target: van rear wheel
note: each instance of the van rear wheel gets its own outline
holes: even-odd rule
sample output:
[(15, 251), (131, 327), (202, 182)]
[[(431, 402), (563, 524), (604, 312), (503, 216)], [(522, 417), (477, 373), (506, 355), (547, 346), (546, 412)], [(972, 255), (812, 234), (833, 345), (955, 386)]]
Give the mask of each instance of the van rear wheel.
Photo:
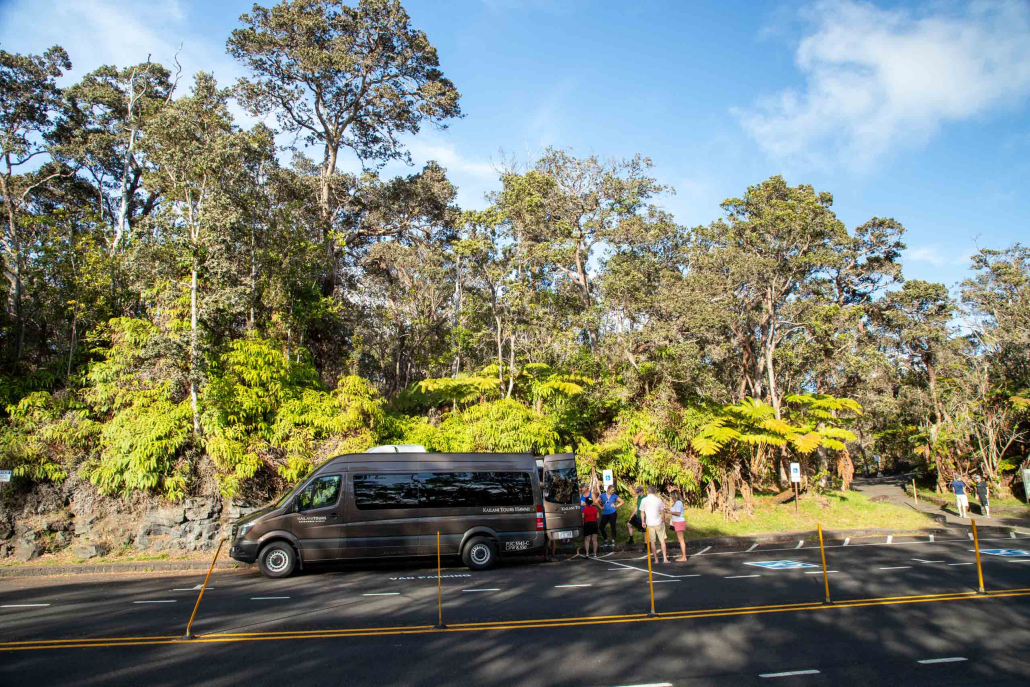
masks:
[(498, 552), (496, 544), (490, 539), (480, 537), (470, 540), (464, 549), (462, 557), (466, 566), (472, 570), (486, 570), (494, 567), (498, 558)]
[(260, 570), (267, 578), (283, 578), (289, 576), (295, 568), (297, 555), (292, 546), (285, 542), (275, 541), (263, 548), (258, 558)]

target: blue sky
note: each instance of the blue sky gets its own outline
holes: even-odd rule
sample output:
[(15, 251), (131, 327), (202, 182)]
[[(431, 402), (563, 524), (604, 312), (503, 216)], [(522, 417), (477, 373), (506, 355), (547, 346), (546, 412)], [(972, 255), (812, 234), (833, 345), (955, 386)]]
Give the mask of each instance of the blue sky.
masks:
[[(549, 145), (570, 147), (578, 155), (630, 156), (639, 151), (654, 160), (656, 176), (678, 192), (661, 201), (683, 224), (707, 223), (720, 215), (719, 202), (774, 174), (834, 193), (836, 213), (852, 228), (873, 216), (893, 216), (907, 228), (904, 275), (953, 285), (966, 275), (967, 257), (979, 246), (1004, 247), (1026, 237), (1030, 203), (1030, 2), (760, 2), (549, 0), (408, 0), (405, 8), (438, 48), (443, 70), (459, 87), (466, 117), (443, 132), (428, 130), (409, 143), (416, 162), (438, 159), (458, 186), (463, 207), (484, 206), (483, 194), (497, 186), (496, 169), (505, 156), (531, 162)], [(56, 42), (67, 48), (75, 66), (69, 81), (104, 63), (125, 64), (142, 61), (148, 53), (167, 65), (181, 41), (184, 71), (210, 70), (226, 85), (243, 72), (224, 52), (225, 40), (251, 2), (170, 0), (51, 0), (40, 13), (37, 0), (0, 0), (0, 47), (11, 52), (40, 52)], [(386, 172), (406, 173), (393, 165)]]

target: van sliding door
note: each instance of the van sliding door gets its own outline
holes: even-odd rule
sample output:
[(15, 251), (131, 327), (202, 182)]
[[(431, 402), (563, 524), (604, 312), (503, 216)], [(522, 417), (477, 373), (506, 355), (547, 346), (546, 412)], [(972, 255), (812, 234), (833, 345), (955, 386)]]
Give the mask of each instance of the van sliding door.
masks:
[(582, 531), (582, 513), (580, 507), (577, 469), (574, 453), (544, 456), (543, 461), (543, 480), (542, 485), (545, 525), (549, 538), (568, 539), (579, 536)]

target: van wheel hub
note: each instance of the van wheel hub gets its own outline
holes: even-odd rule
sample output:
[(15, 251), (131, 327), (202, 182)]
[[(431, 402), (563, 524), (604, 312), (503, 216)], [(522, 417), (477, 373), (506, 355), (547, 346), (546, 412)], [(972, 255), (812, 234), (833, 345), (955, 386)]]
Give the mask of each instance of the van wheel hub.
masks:
[(266, 559), (266, 566), (273, 572), (277, 573), (281, 572), (287, 568), (289, 564), (289, 557), (287, 553), (279, 548), (269, 553), (268, 557)]
[(490, 553), (489, 547), (483, 544), (475, 544), (470, 551), (470, 556), (475, 563), (480, 565), (486, 563), (489, 559), (491, 554)]

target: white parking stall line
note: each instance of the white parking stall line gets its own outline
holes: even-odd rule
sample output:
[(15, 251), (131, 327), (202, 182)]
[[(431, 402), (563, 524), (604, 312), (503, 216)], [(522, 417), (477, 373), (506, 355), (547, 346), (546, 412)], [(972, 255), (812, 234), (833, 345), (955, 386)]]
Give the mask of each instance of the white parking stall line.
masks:
[(753, 578), (762, 577), (758, 574), (754, 574), (752, 575), (729, 576), (724, 577), (724, 579), (736, 579)]
[(797, 545), (793, 548), (796, 549), (801, 549), (804, 543), (804, 540), (799, 540)]
[(167, 603), (176, 603), (176, 600), (143, 600), (141, 601), (134, 601), (133, 604), (146, 604)]
[(759, 674), (759, 677), (764, 678), (778, 678), (796, 676), (819, 674), (820, 671), (812, 669), (813, 670), (805, 670), (791, 671), (776, 673)]
[(963, 662), (968, 660), (964, 657), (947, 657), (945, 658), (940, 658), (919, 660), (918, 663), (923, 664), (933, 664), (944, 663)]
[[(635, 570), (642, 572), (647, 572), (646, 568), (627, 565), (613, 560), (605, 561), (605, 562), (611, 565), (616, 565), (625, 568)], [(653, 571), (653, 575), (657, 575), (665, 577), (674, 578), (680, 577), (681, 576)], [(646, 560), (647, 556), (644, 557)]]
[(1016, 538), (1016, 534), (1015, 531), (1010, 531), (1010, 538), (1014, 539)]
[(927, 560), (915, 558), (912, 559), (912, 560), (926, 564), (937, 563), (943, 563), (946, 561), (942, 560)]
[(289, 599), (289, 596), (272, 596), (268, 597), (251, 597), (251, 600), (276, 600)]
[(365, 593), (361, 595), (363, 596), (385, 596), (398, 595), (401, 593), (397, 592), (392, 592), (388, 593)]
[(909, 569), (913, 566), (894, 566), (890, 567), (881, 567), (878, 569), (883, 570), (894, 570), (905, 569)]
[(974, 540), (974, 537), (972, 533), (970, 531), (967, 535), (969, 540)]
[(850, 541), (850, 537), (846, 537), (844, 541), (844, 542), (843, 546), (847, 547)]
[(555, 585), (555, 588), (563, 588), (584, 587), (591, 587), (593, 584), (568, 584), (566, 585)]
[(467, 592), (485, 592), (500, 591), (500, 588), (482, 588), (478, 589), (464, 589), (460, 590), (464, 593)]
[(758, 545), (757, 543), (753, 543), (750, 548), (747, 549), (747, 552), (751, 552), (752, 551), (759, 546)]
[[(818, 575), (823, 574), (823, 571), (807, 571), (803, 574), (814, 575)], [(840, 571), (832, 570), (828, 570), (827, 569), (826, 574), (838, 573)]]
[(48, 603), (41, 603), (39, 604), (14, 604), (0, 605), (0, 608), (23, 608), (44, 607), (48, 607), (51, 605)]
[(678, 579), (671, 579), (669, 580), (658, 580), (652, 581), (653, 584), (664, 583), (674, 583), (682, 581)]
[(1030, 558), (1023, 558), (1021, 559), (1008, 559), (1010, 563), (1011, 562), (1021, 563), (1022, 562), (1030, 562)]
[[(175, 588), (170, 591), (173, 591), (179, 592), (184, 591), (200, 591), (202, 586), (198, 585), (197, 587), (189, 588)], [(204, 591), (211, 591), (215, 589), (214, 587), (209, 587)]]
[(961, 566), (972, 565), (975, 563), (969, 562), (967, 563), (953, 563), (947, 564), (950, 566)]
[(619, 687), (673, 687), (673, 683), (664, 682), (662, 683), (651, 683), (635, 685), (625, 685)]
[(694, 555), (701, 555), (708, 551), (712, 548), (711, 546), (707, 546), (696, 554)]
[(603, 554), (600, 556), (598, 557), (601, 558), (606, 558), (611, 556), (615, 553), (613, 552), (608, 552), (610, 553)]

